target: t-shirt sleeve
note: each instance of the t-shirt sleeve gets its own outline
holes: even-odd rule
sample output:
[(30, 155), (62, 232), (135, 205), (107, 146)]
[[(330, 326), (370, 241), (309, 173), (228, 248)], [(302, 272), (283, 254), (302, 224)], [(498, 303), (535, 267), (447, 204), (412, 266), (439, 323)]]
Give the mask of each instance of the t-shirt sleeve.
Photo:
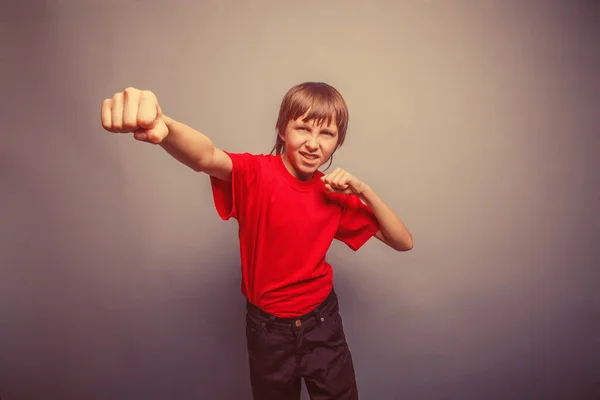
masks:
[(355, 195), (349, 195), (343, 207), (339, 225), (335, 237), (337, 239), (349, 246), (352, 250), (356, 251), (370, 239), (379, 229), (379, 224), (372, 210)]
[(258, 171), (258, 163), (255, 155), (247, 153), (234, 153), (224, 152), (232, 159), (232, 174), (231, 181), (227, 181), (211, 176), (210, 177), (213, 199), (217, 213), (223, 220), (227, 220), (231, 218), (239, 219), (244, 210), (245, 202), (249, 195), (253, 184), (256, 180)]

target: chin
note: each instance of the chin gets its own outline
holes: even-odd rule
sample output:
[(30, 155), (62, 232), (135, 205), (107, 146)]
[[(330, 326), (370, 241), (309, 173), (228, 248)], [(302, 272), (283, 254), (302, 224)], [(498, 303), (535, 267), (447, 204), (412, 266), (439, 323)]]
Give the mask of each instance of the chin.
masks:
[(296, 171), (297, 174), (302, 176), (306, 178), (310, 178), (311, 175), (318, 169), (319, 165), (312, 166), (304, 165), (300, 160), (299, 162), (295, 162), (293, 166)]
[(318, 166), (311, 167), (309, 166), (301, 165), (297, 165), (296, 167), (297, 171), (298, 171), (303, 174), (311, 174), (318, 170)]

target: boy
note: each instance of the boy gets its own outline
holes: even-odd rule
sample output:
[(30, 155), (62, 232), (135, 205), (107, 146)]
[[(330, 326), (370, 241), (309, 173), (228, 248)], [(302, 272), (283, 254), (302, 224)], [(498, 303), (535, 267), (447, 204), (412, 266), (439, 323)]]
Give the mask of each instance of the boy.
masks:
[(324, 260), (333, 238), (338, 239), (356, 251), (373, 235), (397, 251), (411, 250), (413, 243), (412, 236), (398, 217), (367, 185), (346, 171), (339, 168), (328, 174), (318, 171), (344, 142), (348, 123), (348, 110), (342, 97), (336, 89), (324, 83), (309, 82), (292, 87), (283, 98), (276, 127), (278, 138), (270, 155), (234, 154), (217, 149), (208, 137), (164, 115), (153, 93), (130, 88), (103, 101), (101, 115), (103, 127), (110, 132), (133, 133), (134, 139), (159, 145), (175, 158), (192, 169), (209, 175), (216, 209), (222, 219), (238, 219), (242, 276), (241, 290), (247, 299), (246, 332), (253, 399), (267, 400), (300, 399), (302, 377), (312, 399), (357, 399), (358, 395), (352, 358), (346, 342), (333, 283), (332, 267)]

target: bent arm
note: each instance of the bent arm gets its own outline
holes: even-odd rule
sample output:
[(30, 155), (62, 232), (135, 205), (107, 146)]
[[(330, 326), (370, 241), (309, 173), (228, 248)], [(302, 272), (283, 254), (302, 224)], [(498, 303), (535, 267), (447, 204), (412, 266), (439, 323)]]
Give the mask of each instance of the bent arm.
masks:
[(374, 236), (397, 251), (407, 251), (413, 248), (413, 239), (412, 235), (404, 224), (389, 206), (366, 184), (364, 188), (359, 196), (372, 210), (380, 226), (380, 230)]
[(232, 163), (230, 158), (226, 153), (214, 146), (210, 138), (188, 126), (167, 116), (163, 116), (166, 125), (168, 129), (168, 134), (164, 140), (159, 145), (168, 153), (183, 164), (198, 172), (203, 172), (222, 180), (231, 181)]

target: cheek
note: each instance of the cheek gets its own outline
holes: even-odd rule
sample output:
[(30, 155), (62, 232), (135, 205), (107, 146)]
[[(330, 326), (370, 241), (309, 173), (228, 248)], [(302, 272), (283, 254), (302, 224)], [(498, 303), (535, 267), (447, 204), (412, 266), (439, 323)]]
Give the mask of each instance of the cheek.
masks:
[(286, 143), (288, 148), (294, 149), (299, 148), (302, 142), (302, 138), (298, 135), (293, 133), (287, 135), (287, 139)]
[(287, 148), (290, 152), (291, 153), (297, 151), (299, 147), (298, 143), (296, 141), (292, 141), (288, 140), (287, 144)]
[(323, 153), (328, 156), (329, 156), (333, 153), (335, 149), (336, 143), (335, 141), (329, 141), (331, 142), (324, 143), (322, 146)]

